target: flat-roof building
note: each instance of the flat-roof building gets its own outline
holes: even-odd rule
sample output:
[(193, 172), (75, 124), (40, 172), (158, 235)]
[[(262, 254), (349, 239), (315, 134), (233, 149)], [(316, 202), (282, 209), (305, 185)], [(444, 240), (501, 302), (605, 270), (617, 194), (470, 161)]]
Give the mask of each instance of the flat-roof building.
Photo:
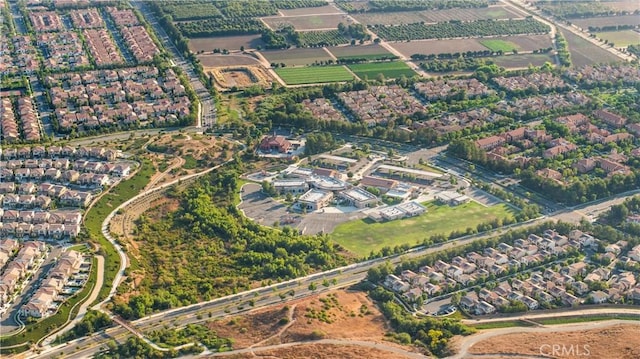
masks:
[(418, 216), (426, 212), (426, 207), (415, 201), (408, 202), (402, 203), (392, 206), (386, 207), (381, 209), (376, 213), (371, 213), (368, 217), (376, 221), (381, 218), (385, 220), (394, 220), (398, 219), (411, 217)]
[(375, 170), (376, 174), (384, 175), (391, 177), (397, 176), (403, 174), (406, 181), (410, 177), (421, 182), (429, 182), (443, 177), (443, 174), (427, 171), (421, 170), (390, 165), (381, 165)]
[(374, 195), (367, 191), (359, 187), (355, 187), (350, 189), (345, 190), (339, 193), (339, 196), (347, 201), (352, 205), (358, 208), (362, 208), (375, 206), (378, 202), (378, 198)]
[(306, 181), (307, 180), (301, 179), (281, 179), (279, 180), (275, 180), (272, 184), (278, 193), (283, 194), (287, 193), (298, 194), (306, 192), (309, 188), (309, 186)]
[(333, 198), (333, 193), (328, 191), (321, 190), (315, 189), (311, 189), (302, 195), (298, 200), (299, 205), (302, 210), (313, 211), (323, 208), (329, 205), (330, 202)]
[(441, 202), (454, 206), (469, 202), (471, 198), (465, 195), (460, 194), (456, 192), (450, 191), (444, 191), (435, 195), (436, 199)]
[(363, 176), (360, 181), (360, 185), (367, 187), (374, 187), (379, 189), (385, 191), (392, 189), (398, 185), (398, 181), (379, 177), (371, 176)]

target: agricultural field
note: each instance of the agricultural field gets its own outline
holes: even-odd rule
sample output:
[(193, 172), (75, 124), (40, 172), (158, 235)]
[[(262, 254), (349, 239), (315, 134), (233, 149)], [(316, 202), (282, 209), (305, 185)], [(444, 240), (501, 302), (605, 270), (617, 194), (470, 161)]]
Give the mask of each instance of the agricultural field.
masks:
[(208, 71), (213, 75), (217, 85), (224, 89), (234, 88), (232, 87), (241, 88), (245, 88), (254, 85), (258, 85), (262, 87), (269, 87), (271, 83), (271, 78), (265, 69), (260, 66), (239, 66), (241, 67), (217, 68), (213, 68)]
[(387, 79), (398, 78), (402, 76), (411, 77), (415, 76), (416, 74), (405, 62), (399, 61), (394, 61), (392, 62), (379, 62), (358, 64), (354, 64), (347, 66), (361, 79), (367, 78), (370, 79), (375, 79), (380, 73)]
[(353, 17), (362, 23), (369, 25), (379, 24), (388, 25), (406, 24), (410, 23), (423, 22), (432, 23), (447, 22), (452, 20), (469, 21), (493, 19), (508, 19), (521, 18), (522, 16), (518, 14), (509, 6), (493, 6), (488, 8), (461, 9), (425, 10), (421, 11), (383, 12), (385, 13), (376, 12), (361, 14), (354, 14)]
[(623, 15), (621, 16), (607, 16), (597, 17), (578, 19), (572, 19), (572, 23), (584, 29), (588, 29), (590, 27), (594, 27), (598, 28), (611, 26), (630, 25), (636, 26), (640, 26), (640, 16), (636, 15)]
[(476, 39), (454, 39), (452, 40), (428, 40), (420, 41), (400, 42), (390, 43), (390, 45), (405, 56), (409, 57), (414, 54), (422, 54), (427, 55), (445, 53), (453, 53), (463, 51), (483, 51), (487, 49)]
[(572, 33), (562, 29), (559, 29), (569, 45), (569, 50), (573, 67), (580, 67), (597, 63), (610, 63), (622, 60), (610, 52)]
[(502, 51), (503, 53), (512, 52), (513, 50), (517, 50), (520, 48), (518, 46), (508, 41), (497, 38), (490, 39), (482, 39), (478, 41), (490, 50), (494, 52)]
[(239, 50), (242, 46), (246, 49), (254, 49), (260, 46), (265, 46), (260, 35), (242, 35), (238, 36), (210, 37), (189, 39), (189, 50), (194, 53), (197, 53), (201, 51), (206, 52), (212, 52), (214, 48), (231, 50)]
[(318, 15), (342, 13), (343, 12), (332, 5), (325, 5), (327, 6), (314, 7), (310, 8), (288, 9), (280, 9), (280, 13), (284, 16), (288, 16), (311, 15), (309, 14)]
[(299, 36), (299, 40), (298, 45), (303, 47), (308, 46), (314, 47), (315, 46), (328, 46), (333, 45), (346, 44), (351, 41), (351, 37), (347, 35), (342, 33), (336, 29), (337, 30), (319, 31), (308, 31), (298, 32)]
[(204, 68), (214, 67), (240, 66), (245, 65), (257, 65), (261, 62), (255, 58), (249, 55), (206, 55), (202, 54), (197, 56), (201, 63)]
[(270, 17), (265, 17), (261, 19), (272, 29), (275, 30), (288, 26), (293, 26), (296, 31), (314, 30), (337, 29), (339, 23), (344, 23), (348, 25), (348, 22), (344, 15), (309, 15), (307, 16)]
[(552, 56), (548, 54), (518, 54), (514, 55), (507, 55), (487, 58), (492, 61), (497, 65), (509, 69), (513, 69), (528, 68), (530, 65), (538, 67), (542, 66), (546, 62), (554, 63), (554, 60)]
[(620, 11), (633, 12), (639, 10), (640, 10), (640, 4), (638, 1), (634, 0), (626, 0), (624, 1), (613, 1), (607, 2), (607, 6), (616, 10), (616, 11)]
[(326, 83), (348, 81), (353, 80), (354, 76), (343, 66), (323, 66), (321, 67), (315, 66), (309, 67), (285, 68), (278, 68), (274, 70), (282, 80), (289, 85), (295, 85), (319, 83)]
[(640, 44), (640, 33), (633, 30), (625, 30), (621, 31), (599, 32), (595, 34), (599, 39), (607, 40), (611, 44), (618, 48), (622, 47), (626, 47), (630, 45), (636, 45)]
[(371, 45), (347, 46), (338, 46), (326, 48), (338, 59), (356, 59), (378, 60), (386, 57), (395, 56), (378, 44), (369, 44)]
[(260, 53), (271, 63), (283, 63), (287, 66), (296, 66), (313, 64), (316, 62), (332, 60), (331, 56), (322, 48), (295, 48), (297, 49), (260, 51)]
[(401, 41), (423, 39), (438, 39), (468, 37), (472, 36), (477, 37), (503, 35), (532, 34), (538, 34), (549, 33), (550, 27), (531, 18), (524, 19), (513, 19), (502, 21), (484, 20), (480, 20), (468, 22), (452, 22), (432, 24), (430, 25), (419, 23), (395, 25), (381, 25), (372, 27), (371, 30), (387, 41)]
[(338, 225), (331, 235), (332, 239), (348, 250), (364, 257), (372, 251), (378, 251), (386, 246), (393, 246), (407, 244), (414, 246), (433, 235), (442, 234), (447, 235), (453, 231), (465, 231), (468, 227), (476, 228), (478, 224), (486, 223), (498, 218), (513, 217), (514, 211), (510, 208), (503, 204), (486, 207), (475, 202), (470, 202), (456, 207), (451, 207), (447, 205), (437, 205), (433, 203), (428, 203), (426, 213), (417, 217), (379, 223), (375, 223), (367, 219), (348, 222)]

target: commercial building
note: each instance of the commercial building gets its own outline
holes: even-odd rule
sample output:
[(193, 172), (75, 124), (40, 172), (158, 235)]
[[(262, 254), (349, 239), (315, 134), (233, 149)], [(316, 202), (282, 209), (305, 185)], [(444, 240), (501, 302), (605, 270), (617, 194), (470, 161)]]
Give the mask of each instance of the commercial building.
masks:
[(367, 191), (359, 187), (355, 187), (350, 189), (343, 191), (339, 193), (339, 197), (349, 202), (349, 204), (358, 208), (363, 208), (375, 206), (378, 202), (378, 198), (374, 195)]
[(315, 211), (322, 208), (328, 206), (330, 202), (333, 198), (333, 193), (328, 191), (321, 190), (315, 189), (311, 189), (305, 193), (297, 200), (301, 210), (311, 211)]
[(435, 196), (438, 201), (448, 204), (452, 206), (455, 206), (469, 202), (472, 199), (467, 196), (460, 194), (456, 192), (450, 191), (444, 191), (439, 193)]
[(291, 193), (292, 194), (300, 194), (305, 192), (309, 189), (309, 185), (308, 185), (306, 180), (302, 179), (279, 179), (281, 180), (276, 180), (272, 183), (277, 192), (281, 194)]

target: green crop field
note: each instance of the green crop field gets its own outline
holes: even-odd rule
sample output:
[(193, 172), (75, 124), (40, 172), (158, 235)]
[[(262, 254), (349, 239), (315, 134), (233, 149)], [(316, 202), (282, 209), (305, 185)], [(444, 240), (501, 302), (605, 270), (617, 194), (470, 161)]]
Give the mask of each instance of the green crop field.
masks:
[(490, 50), (495, 52), (500, 51), (505, 52), (511, 52), (514, 50), (519, 50), (519, 47), (515, 44), (511, 42), (503, 40), (497, 39), (483, 39), (479, 42)]
[(636, 45), (640, 44), (640, 33), (633, 30), (626, 30), (622, 31), (618, 31), (600, 32), (596, 33), (596, 36), (601, 39), (606, 40), (610, 43), (613, 43), (615, 47), (626, 47), (630, 45)]
[(289, 85), (293, 85), (317, 83), (325, 83), (347, 81), (353, 80), (354, 76), (343, 66), (325, 66), (323, 67), (317, 66), (311, 67), (283, 68), (276, 68), (275, 71), (281, 79)]
[(393, 62), (384, 62), (374, 63), (354, 64), (348, 66), (356, 75), (362, 79), (366, 78), (371, 79), (375, 79), (380, 73), (386, 78), (397, 78), (403, 75), (407, 77), (411, 77), (417, 74), (405, 63), (398, 61)]
[(366, 256), (372, 251), (378, 251), (386, 246), (393, 246), (407, 244), (414, 246), (433, 235), (442, 234), (447, 235), (453, 231), (464, 231), (469, 227), (476, 228), (478, 224), (485, 223), (500, 218), (513, 217), (514, 213), (513, 209), (504, 204), (486, 207), (475, 202), (471, 202), (466, 204), (454, 207), (432, 203), (427, 203), (427, 212), (421, 216), (388, 222), (376, 223), (368, 219), (352, 221), (341, 224), (337, 227), (331, 236), (333, 240), (348, 250), (360, 256)]

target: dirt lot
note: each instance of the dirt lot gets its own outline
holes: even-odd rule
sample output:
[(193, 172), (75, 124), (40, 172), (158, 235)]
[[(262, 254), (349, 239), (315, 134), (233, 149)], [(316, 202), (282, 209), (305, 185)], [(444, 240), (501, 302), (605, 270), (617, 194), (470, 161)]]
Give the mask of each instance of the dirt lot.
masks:
[(571, 57), (573, 67), (580, 67), (597, 63), (608, 63), (621, 61), (622, 60), (610, 52), (605, 50), (578, 36), (566, 30), (560, 29), (560, 31), (567, 41)]
[(367, 55), (377, 55), (382, 54), (390, 56), (393, 55), (384, 48), (377, 44), (371, 44), (369, 45), (363, 45), (355, 46), (351, 45), (345, 46), (335, 46), (326, 48), (335, 56), (340, 57), (350, 56)]
[(195, 38), (189, 40), (189, 50), (197, 54), (198, 51), (211, 52), (216, 48), (231, 50), (240, 50), (242, 45), (246, 49), (254, 49), (258, 46), (264, 46), (260, 35), (244, 35), (240, 36), (213, 37), (203, 38)]
[(331, 29), (337, 29), (339, 23), (349, 24), (350, 20), (346, 15), (307, 15), (303, 16), (275, 17), (266, 17), (261, 19), (274, 30), (279, 29), (288, 25), (292, 26), (297, 30), (301, 31), (308, 30)]
[[(477, 343), (470, 349), (468, 353), (485, 355), (490, 354), (502, 355), (506, 357), (510, 355), (528, 355), (548, 357), (576, 358), (583, 357), (615, 359), (640, 358), (640, 345), (638, 345), (638, 325), (621, 324), (605, 328), (581, 331), (564, 332), (528, 333), (510, 334), (496, 337)], [(565, 355), (550, 355), (552, 348), (548, 347), (555, 344), (566, 347)], [(572, 346), (575, 355), (566, 355)], [(587, 355), (587, 348), (590, 354)]]
[(640, 4), (638, 1), (634, 0), (628, 0), (624, 1), (615, 1), (607, 2), (605, 6), (613, 8), (619, 11), (627, 11), (632, 12), (637, 10), (640, 9)]
[(550, 35), (543, 34), (545, 35), (530, 35), (512, 36), (500, 37), (499, 39), (511, 42), (515, 44), (519, 47), (520, 51), (531, 51), (546, 48), (552, 47), (552, 43)]
[(514, 69), (527, 68), (530, 64), (534, 66), (542, 66), (546, 62), (554, 63), (554, 59), (550, 55), (546, 54), (520, 54), (516, 55), (508, 55), (489, 58), (486, 59), (495, 62), (499, 66), (504, 67), (508, 69)]
[(205, 73), (211, 73), (214, 77), (218, 86), (223, 89), (227, 89), (233, 87), (244, 88), (253, 85), (258, 85), (262, 87), (270, 87), (272, 80), (267, 71), (260, 66), (244, 66), (240, 67), (216, 68), (204, 68)]
[(237, 66), (256, 65), (260, 64), (259, 60), (249, 55), (220, 55), (202, 54), (197, 56), (200, 61), (203, 67), (222, 67)]
[(406, 42), (390, 42), (389, 44), (405, 56), (408, 57), (416, 53), (428, 55), (430, 54), (451, 53), (462, 51), (483, 51), (488, 49), (475, 39), (453, 39), (451, 40), (421, 40)]
[[(207, 326), (220, 336), (234, 339), (234, 349), (240, 349), (252, 346), (264, 346), (318, 339), (343, 339), (376, 342), (413, 352), (412, 348), (385, 341), (385, 334), (389, 328), (383, 316), (368, 297), (364, 293), (344, 290), (338, 290), (258, 311), (246, 315), (209, 322)], [(340, 358), (344, 357), (361, 358), (362, 348), (354, 347), (345, 352), (345, 357), (336, 352), (336, 356), (313, 356), (307, 345), (303, 347), (298, 346), (294, 348), (304, 350), (306, 354), (300, 357), (293, 348), (275, 351), (276, 356), (286, 358), (299, 357), (329, 358)], [(338, 349), (325, 349), (334, 346), (316, 345), (317, 353), (331, 353)], [(389, 358), (392, 356), (376, 356), (372, 358)], [(372, 355), (378, 351), (371, 351)]]
[(289, 66), (307, 65), (312, 64), (316, 61), (324, 61), (332, 59), (324, 49), (320, 48), (294, 48), (296, 49), (263, 51), (259, 52), (271, 63), (283, 63)]
[(304, 359), (308, 358), (319, 359), (360, 359), (364, 358), (371, 359), (406, 359), (406, 355), (397, 354), (375, 349), (351, 345), (312, 344), (262, 351), (253, 354), (239, 354), (226, 357), (230, 359), (253, 359), (257, 358), (284, 359)]

